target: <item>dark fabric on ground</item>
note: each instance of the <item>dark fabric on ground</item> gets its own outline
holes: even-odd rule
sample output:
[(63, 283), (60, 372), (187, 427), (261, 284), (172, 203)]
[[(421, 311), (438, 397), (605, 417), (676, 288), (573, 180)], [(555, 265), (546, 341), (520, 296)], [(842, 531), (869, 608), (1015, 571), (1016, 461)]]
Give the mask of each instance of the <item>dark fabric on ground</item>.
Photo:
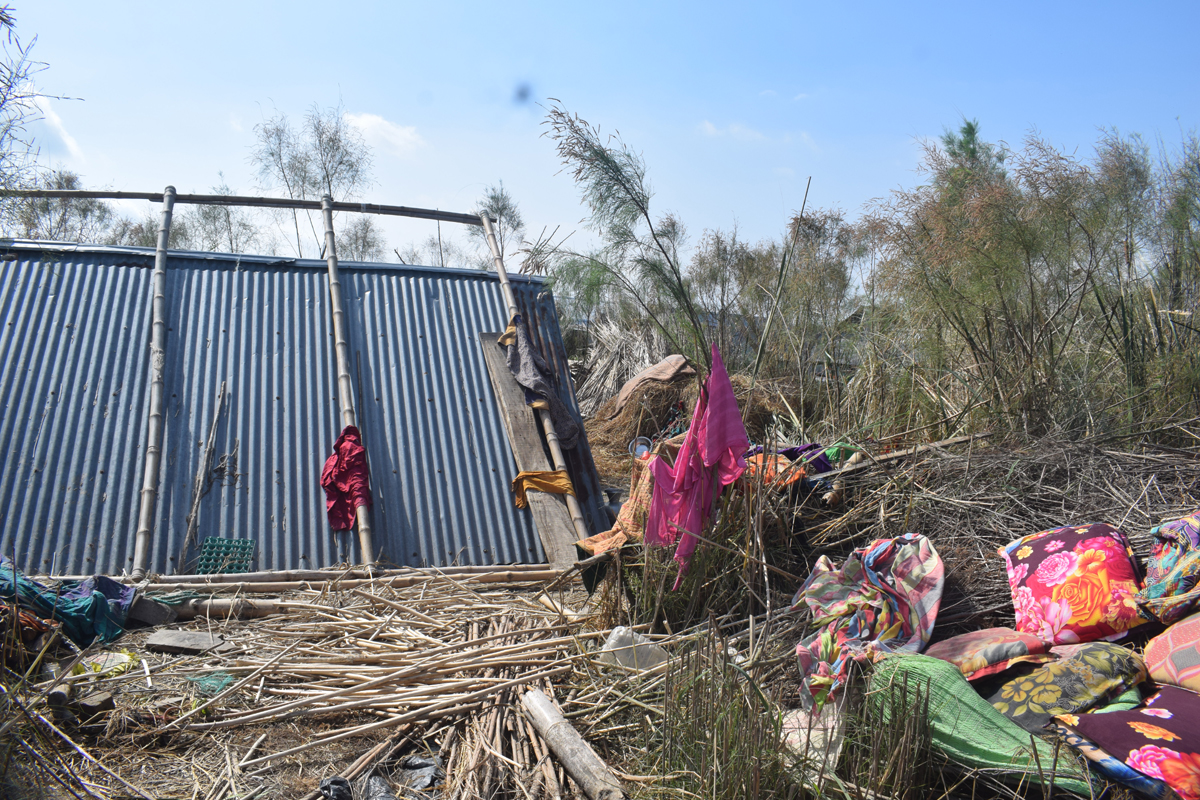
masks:
[(1008, 680), (987, 698), (998, 711), (1026, 730), (1040, 734), (1053, 716), (1069, 713), (1081, 713), (1120, 695), (1146, 679), (1147, 671), (1142, 659), (1130, 649), (1106, 642), (1093, 642), (1085, 644), (1054, 648), (1053, 652), (1064, 656), (1058, 661), (1042, 665), (1025, 675), (1019, 675)]
[(15, 571), (11, 561), (4, 557), (0, 562), (0, 597), (16, 600), (20, 606), (31, 610), (41, 618), (60, 622), (64, 635), (79, 647), (86, 647), (96, 638), (107, 643), (119, 638), (125, 631), (124, 624), (136, 593), (135, 589), (103, 576), (95, 576), (82, 581), (64, 581), (57, 592)]
[(1138, 709), (1103, 714), (1059, 715), (1057, 720), (1128, 766), (1151, 778), (1164, 781), (1185, 800), (1200, 800), (1200, 696), (1181, 687), (1164, 686)]

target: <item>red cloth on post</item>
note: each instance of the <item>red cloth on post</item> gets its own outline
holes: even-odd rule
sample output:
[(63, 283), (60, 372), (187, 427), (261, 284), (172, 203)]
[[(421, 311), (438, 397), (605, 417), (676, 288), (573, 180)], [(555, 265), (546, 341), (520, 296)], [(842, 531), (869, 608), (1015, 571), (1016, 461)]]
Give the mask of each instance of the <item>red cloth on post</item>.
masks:
[(333, 454), (325, 462), (320, 482), (326, 494), (327, 514), (332, 530), (349, 530), (353, 528), (356, 517), (356, 509), (361, 506), (370, 506), (371, 500), (366, 454), (358, 428), (354, 426), (347, 426), (336, 441)]

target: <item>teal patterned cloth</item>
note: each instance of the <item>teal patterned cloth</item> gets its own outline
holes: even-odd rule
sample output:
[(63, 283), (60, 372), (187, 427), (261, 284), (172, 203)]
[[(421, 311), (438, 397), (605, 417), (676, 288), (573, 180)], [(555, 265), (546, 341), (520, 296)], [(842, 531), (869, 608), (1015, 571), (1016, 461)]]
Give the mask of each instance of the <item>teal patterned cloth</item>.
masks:
[(64, 635), (79, 647), (86, 647), (96, 639), (106, 643), (118, 638), (125, 632), (124, 623), (137, 590), (101, 575), (81, 581), (64, 581), (57, 590), (51, 589), (19, 573), (9, 559), (0, 559), (0, 598), (15, 599), (20, 606), (28, 609), (43, 619), (60, 622)]
[(1155, 541), (1147, 564), (1145, 588), (1135, 597), (1143, 612), (1169, 626), (1193, 611), (1200, 600), (1200, 540), (1200, 510), (1189, 516), (1174, 520), (1152, 530)]

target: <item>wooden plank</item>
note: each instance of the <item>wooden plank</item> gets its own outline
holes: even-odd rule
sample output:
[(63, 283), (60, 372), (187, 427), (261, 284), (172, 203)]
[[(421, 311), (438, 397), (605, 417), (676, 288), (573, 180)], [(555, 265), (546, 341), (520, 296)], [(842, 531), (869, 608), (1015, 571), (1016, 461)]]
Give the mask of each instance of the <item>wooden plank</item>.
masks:
[[(504, 350), (496, 344), (501, 333), (488, 332), (478, 334), (490, 378), (504, 422), (513, 454), (519, 471), (550, 471), (552, 467), (544, 451), (535, 413), (525, 402), (523, 388), (516, 382), (507, 366)], [(527, 495), (535, 526), (550, 565), (557, 569), (566, 569), (578, 560), (574, 544), (578, 536), (562, 496), (531, 490)]]

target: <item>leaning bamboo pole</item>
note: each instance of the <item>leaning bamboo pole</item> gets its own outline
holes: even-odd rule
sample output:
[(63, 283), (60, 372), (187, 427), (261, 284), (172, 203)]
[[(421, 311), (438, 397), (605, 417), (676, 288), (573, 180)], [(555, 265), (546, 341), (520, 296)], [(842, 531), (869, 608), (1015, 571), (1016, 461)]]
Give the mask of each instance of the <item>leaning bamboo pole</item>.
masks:
[[(490, 218), (486, 212), (480, 216), (493, 258), (494, 265), (499, 278), (510, 322), (519, 312), (514, 293), (511, 286)], [(534, 410), (541, 423), (551, 455), (554, 469), (566, 472), (567, 468), (560, 441), (549, 411)], [(565, 494), (564, 497), (577, 534), (581, 540), (591, 536), (583, 516), (581, 507), (576, 496), (572, 494)]]
[(138, 580), (144, 577), (149, 565), (151, 536), (153, 527), (161, 460), (161, 448), (164, 422), (166, 322), (166, 269), (170, 230), (176, 193), (174, 186), (167, 186), (162, 196), (162, 209), (155, 256), (155, 264), (152, 279), (152, 311), (150, 353), (150, 397), (144, 470), (133, 556), (133, 577)]
[(545, 694), (533, 687), (522, 696), (521, 703), (528, 718), (554, 754), (590, 800), (620, 800), (625, 797), (619, 782), (606, 765)]

